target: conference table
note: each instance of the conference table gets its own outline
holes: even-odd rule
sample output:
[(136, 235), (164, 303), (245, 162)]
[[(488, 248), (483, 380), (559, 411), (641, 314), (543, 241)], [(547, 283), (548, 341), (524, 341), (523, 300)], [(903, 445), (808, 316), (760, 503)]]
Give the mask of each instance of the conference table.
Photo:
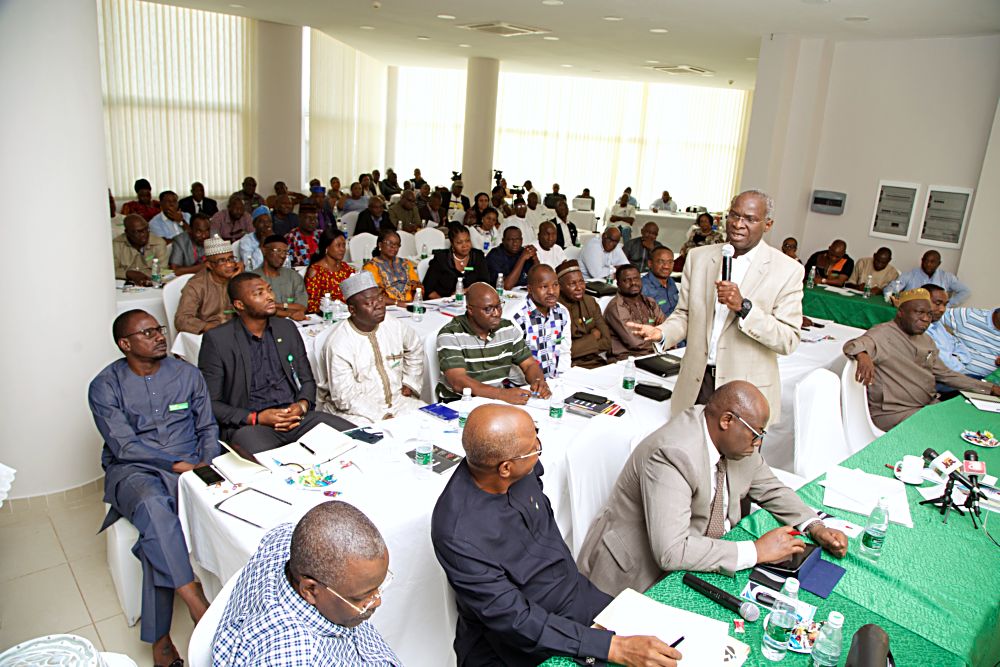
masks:
[(880, 291), (874, 291), (871, 297), (866, 300), (858, 291), (841, 288), (833, 289), (822, 286), (811, 288), (805, 288), (803, 295), (803, 313), (810, 318), (820, 318), (832, 320), (842, 324), (867, 330), (877, 324), (894, 319), (897, 309), (885, 300)]
[[(843, 665), (853, 635), (861, 625), (872, 623), (881, 626), (890, 636), (890, 647), (897, 665), (932, 665), (936, 667), (994, 665), (1000, 658), (1000, 562), (996, 547), (982, 529), (975, 530), (968, 518), (952, 513), (945, 524), (936, 508), (916, 504), (924, 498), (910, 485), (906, 490), (914, 525), (913, 529), (891, 523), (880, 560), (871, 562), (858, 555), (858, 539), (851, 539), (847, 556), (840, 561), (824, 553), (823, 558), (839, 564), (847, 571), (827, 600), (803, 590), (799, 597), (817, 607), (816, 618), (824, 621), (831, 610), (839, 611), (845, 615), (843, 652), (840, 660)], [(967, 449), (974, 449), (987, 464), (987, 471), (1000, 472), (1000, 450), (969, 445), (959, 437), (963, 429), (1000, 431), (1000, 415), (979, 411), (960, 396), (946, 402), (928, 406), (840, 464), (885, 477), (893, 476), (884, 464), (894, 463), (907, 454), (920, 455), (927, 446), (961, 455)], [(771, 665), (760, 653), (762, 622), (746, 623), (746, 634), (734, 634), (731, 623), (735, 615), (682, 584), (682, 572), (674, 572), (658, 582), (645, 594), (661, 602), (730, 623), (730, 634), (752, 648), (746, 665)], [(753, 540), (779, 524), (762, 509), (745, 518), (724, 537), (728, 540)], [(863, 526), (866, 516), (823, 506), (822, 476), (799, 489), (798, 494), (807, 504)], [(731, 578), (722, 575), (699, 573), (704, 580), (738, 596), (748, 581), (749, 569)], [(987, 529), (1000, 541), (1000, 515), (983, 511)], [(808, 656), (789, 652), (783, 662), (792, 665), (810, 665)], [(576, 664), (562, 657), (545, 662), (545, 667), (561, 667)]]

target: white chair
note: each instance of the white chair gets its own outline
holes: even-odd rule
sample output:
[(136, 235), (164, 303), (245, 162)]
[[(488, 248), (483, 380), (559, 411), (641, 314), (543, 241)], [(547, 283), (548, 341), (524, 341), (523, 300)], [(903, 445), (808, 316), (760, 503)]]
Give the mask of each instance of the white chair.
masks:
[(411, 233), (402, 230), (398, 230), (401, 244), (399, 252), (399, 256), (405, 258), (415, 258), (419, 256), (415, 239), (415, 235)]
[(227, 603), (242, 571), (242, 569), (229, 579), (219, 593), (211, 602), (209, 608), (195, 627), (190, 638), (188, 649), (188, 664), (192, 667), (209, 667), (213, 664), (212, 653), (213, 639)]
[(621, 433), (621, 421), (608, 415), (599, 415), (590, 419), (586, 432), (573, 442), (566, 452), (567, 474), (572, 522), (572, 549), (574, 557), (578, 556), (590, 526), (596, 516), (607, 500), (622, 469), (631, 452), (630, 440)]
[(390, 202), (389, 200), (390, 205), (393, 204), (397, 203), (400, 199), (401, 198), (401, 194), (392, 194), (390, 198)]
[(793, 473), (777, 468), (771, 468), (772, 471), (777, 478), (784, 484), (793, 490), (797, 490), (806, 484), (809, 480)]
[(795, 388), (794, 405), (794, 427), (793, 464), (795, 473), (807, 479), (814, 479), (852, 455), (845, 438), (840, 403), (840, 379), (832, 372), (822, 367), (809, 373)]
[(434, 330), (427, 333), (424, 341), (425, 369), (423, 376), (423, 385), (421, 389), (421, 398), (428, 403), (432, 403), (437, 402), (436, 390), (436, 386), (440, 378), (440, 371), (437, 353), (437, 339), (438, 331)]
[[(419, 261), (417, 268), (418, 277), (422, 284), (427, 272), (432, 257), (427, 257)], [(424, 296), (426, 297), (426, 293)]]
[[(125, 620), (129, 626), (135, 626), (141, 615), (142, 565), (131, 550), (139, 539), (139, 531), (123, 516), (105, 530), (107, 545), (107, 559), (110, 572), (117, 596), (124, 613)], [(111, 505), (105, 504), (106, 512)]]
[(565, 252), (567, 259), (578, 259), (582, 251), (582, 248), (572, 245), (571, 245), (565, 249)]
[(168, 344), (175, 338), (176, 334), (174, 323), (175, 314), (178, 307), (182, 289), (186, 283), (194, 274), (186, 274), (177, 277), (165, 284), (162, 290), (162, 296), (167, 322), (160, 324), (165, 324), (168, 328), (169, 335)]
[(841, 394), (843, 429), (847, 445), (851, 453), (859, 451), (885, 433), (878, 429), (871, 420), (867, 399), (867, 388), (856, 380), (857, 364), (855, 360), (849, 360), (841, 374)]
[(347, 213), (346, 213), (341, 217), (341, 221), (343, 224), (347, 234), (348, 238), (353, 237), (360, 211), (352, 211)]
[(372, 258), (372, 252), (375, 248), (377, 244), (377, 237), (369, 233), (363, 233), (349, 238), (349, 249), (351, 261), (359, 266), (363, 266), (364, 262)]
[(439, 228), (424, 228), (417, 231), (414, 236), (415, 246), (418, 250), (425, 244), (429, 251), (446, 248), (448, 247), (448, 241), (444, 233)]

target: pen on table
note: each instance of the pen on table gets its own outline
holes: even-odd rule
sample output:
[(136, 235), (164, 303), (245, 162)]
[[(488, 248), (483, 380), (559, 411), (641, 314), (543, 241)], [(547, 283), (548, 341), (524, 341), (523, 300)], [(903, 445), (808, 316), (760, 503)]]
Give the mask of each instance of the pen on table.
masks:
[(883, 465), (886, 466), (884, 467), (894, 470), (897, 468), (894, 465), (887, 463)]
[(789, 536), (790, 535), (794, 537), (803, 535), (804, 534), (800, 531), (796, 530), (793, 530), (789, 532)]
[(671, 644), (670, 645), (671, 648), (676, 648), (685, 638), (686, 637), (682, 636), (679, 638)]
[(313, 455), (316, 455), (316, 452), (311, 448), (303, 443), (303, 442), (299, 441), (298, 444), (308, 452)]

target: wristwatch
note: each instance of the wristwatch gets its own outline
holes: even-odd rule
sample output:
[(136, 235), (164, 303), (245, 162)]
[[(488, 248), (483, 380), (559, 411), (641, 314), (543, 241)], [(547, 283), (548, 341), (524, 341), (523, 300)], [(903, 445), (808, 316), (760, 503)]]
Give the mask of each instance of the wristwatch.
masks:
[(741, 303), (741, 309), (738, 314), (739, 318), (744, 318), (748, 315), (752, 308), (753, 304), (748, 298), (744, 298)]

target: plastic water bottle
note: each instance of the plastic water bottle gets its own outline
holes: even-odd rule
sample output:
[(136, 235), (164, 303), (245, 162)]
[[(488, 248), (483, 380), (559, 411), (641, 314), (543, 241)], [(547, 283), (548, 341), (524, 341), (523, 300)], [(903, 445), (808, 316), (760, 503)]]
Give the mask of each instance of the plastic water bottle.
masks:
[(347, 305), (339, 300), (335, 300), (332, 302), (333, 312), (333, 320), (336, 322), (346, 319), (351, 315), (347, 306)]
[(464, 285), (463, 281), (461, 277), (457, 279), (454, 299), (457, 304), (464, 305), (465, 298), (464, 289)]
[(816, 285), (816, 266), (811, 267), (811, 268), (807, 278), (806, 287), (809, 288), (814, 288)]
[(827, 620), (813, 645), (811, 653), (814, 667), (837, 667), (842, 649), (843, 634), (842, 629), (844, 618), (840, 612), (831, 611)]
[(504, 274), (500, 273), (498, 276), (496, 284), (496, 290), (499, 296), (502, 298), (504, 293)]
[(333, 302), (331, 298), (331, 293), (324, 293), (320, 303), (320, 310), (325, 326), (330, 326), (333, 322)]
[(860, 554), (874, 561), (880, 557), (886, 536), (889, 522), (888, 501), (886, 497), (880, 497), (878, 503), (869, 516), (863, 533), (861, 537)]
[(425, 259), (429, 256), (429, 252), (428, 247), (425, 243), (421, 246), (420, 253), (420, 257), (421, 259)]
[(629, 401), (635, 396), (636, 374), (636, 369), (633, 357), (628, 357), (624, 365), (622, 384), (622, 400)]
[(557, 421), (563, 419), (565, 404), (564, 399), (553, 394), (549, 402), (549, 416), (550, 420)]
[[(773, 661), (781, 661), (786, 655), (792, 630), (798, 621), (798, 616), (793, 604), (782, 599), (777, 599), (770, 613), (765, 619), (765, 628), (762, 636), (761, 653), (767, 659)], [(789, 599), (798, 600), (799, 582), (796, 578), (789, 577), (785, 582), (780, 592)]]
[(868, 299), (871, 297), (872, 291), (872, 284), (873, 276), (868, 274), (864, 287), (863, 294), (863, 298)]
[(462, 397), (458, 404), (457, 409), (459, 416), (458, 420), (460, 429), (464, 429), (467, 420), (472, 408), (472, 399), (471, 388), (467, 387), (462, 390)]
[(162, 283), (162, 278), (160, 264), (158, 258), (154, 258), (152, 262), (151, 275), (151, 280), (154, 287), (160, 287)]
[(420, 322), (423, 320), (423, 316), (425, 309), (423, 302), (423, 293), (421, 288), (417, 288), (414, 293), (412, 304), (413, 306), (413, 311), (412, 318), (414, 322)]
[(614, 281), (613, 274), (613, 273), (609, 273), (606, 278), (606, 284), (610, 286), (611, 284), (612, 286)]

